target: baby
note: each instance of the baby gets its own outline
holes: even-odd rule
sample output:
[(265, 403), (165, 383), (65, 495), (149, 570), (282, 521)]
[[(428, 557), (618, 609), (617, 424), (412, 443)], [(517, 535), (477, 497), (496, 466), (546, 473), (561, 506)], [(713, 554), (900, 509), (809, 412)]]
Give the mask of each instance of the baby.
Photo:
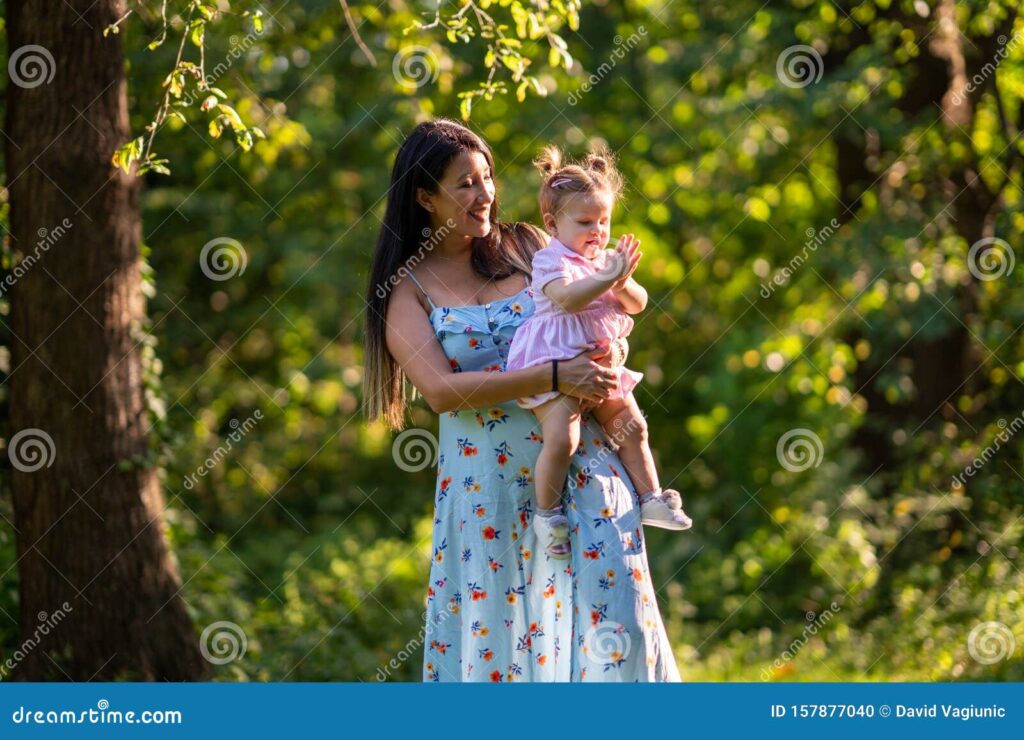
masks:
[[(563, 165), (559, 148), (550, 145), (535, 162), (544, 177), (539, 199), (544, 223), (552, 237), (548, 246), (536, 252), (532, 264), (532, 286), (537, 295), (535, 313), (517, 331), (509, 351), (507, 368), (511, 370), (574, 357), (582, 351), (605, 347), (611, 351), (619, 376), (618, 387), (592, 412), (610, 437), (619, 445), (619, 456), (639, 496), (642, 523), (673, 530), (687, 530), (693, 523), (683, 510), (681, 495), (670, 488), (662, 491), (647, 438), (647, 424), (631, 391), (644, 376), (624, 367), (628, 336), (634, 323), (630, 315), (644, 310), (647, 292), (631, 277), (640, 258), (639, 241), (631, 234), (622, 235), (614, 249), (605, 249), (609, 240), (611, 211), (623, 185), (611, 154), (600, 147), (580, 161)], [(549, 557), (566, 560), (571, 554), (568, 536), (568, 522), (561, 501), (570, 463), (580, 441), (581, 412), (579, 399), (552, 391), (518, 400), (519, 406), (532, 410), (542, 426), (543, 446), (534, 469), (538, 504), (534, 525)]]

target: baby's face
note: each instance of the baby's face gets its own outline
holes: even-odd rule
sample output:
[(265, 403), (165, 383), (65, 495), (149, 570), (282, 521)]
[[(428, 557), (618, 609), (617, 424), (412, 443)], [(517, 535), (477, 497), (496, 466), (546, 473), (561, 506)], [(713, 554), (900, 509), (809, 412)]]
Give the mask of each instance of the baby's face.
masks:
[(558, 216), (545, 215), (545, 224), (564, 245), (578, 254), (591, 258), (607, 245), (610, 237), (610, 221), (614, 197), (608, 192), (596, 191), (597, 192), (573, 194), (563, 201), (563, 206)]

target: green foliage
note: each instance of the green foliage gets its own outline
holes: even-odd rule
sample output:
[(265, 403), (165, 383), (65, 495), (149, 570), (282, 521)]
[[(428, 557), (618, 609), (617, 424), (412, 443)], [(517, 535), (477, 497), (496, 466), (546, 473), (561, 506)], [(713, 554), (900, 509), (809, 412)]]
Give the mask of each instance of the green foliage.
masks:
[[(957, 3), (954, 16), (969, 63), (980, 67), (992, 47), (1009, 50), (970, 98), (974, 114), (955, 123), (931, 97), (944, 65), (930, 66), (943, 37), (936, 4), (873, 1), (691, 2), (584, 5), (576, 28), (571, 5), (550, 4), (551, 18), (527, 3), (461, 4), (434, 17), (434, 3), (394, 11), (353, 4), (367, 38), (399, 55), (409, 42), (429, 49), (438, 73), (428, 86), (411, 85), (361, 55), (332, 2), (293, 1), (279, 17), (265, 17), (258, 41), (234, 58), (217, 26), (203, 36), (208, 67), (231, 62), (208, 91), (186, 70), (170, 81), (206, 118), (167, 115), (161, 141), (175, 167), (144, 194), (145, 237), (156, 285), (150, 303), (172, 535), (198, 630), (221, 619), (239, 623), (249, 639), (245, 657), (218, 670), (219, 680), (377, 680), (377, 671), (415, 642), (422, 625), (434, 477), (399, 471), (390, 454), (391, 436), (360, 419), (362, 296), (391, 167), (402, 133), (427, 116), (464, 114), (494, 148), (503, 217), (539, 222), (531, 158), (549, 141), (577, 152), (598, 137), (618, 152), (629, 190), (615, 215), (614, 233), (638, 233), (645, 255), (636, 275), (652, 296), (631, 337), (630, 366), (646, 373), (637, 398), (647, 412), (663, 482), (682, 491), (696, 523), (691, 533), (648, 532), (648, 549), (664, 616), (686, 680), (1022, 680), (1024, 577), (1020, 570), (1024, 436), (999, 437), (1024, 410), (1021, 268), (989, 281), (972, 274), (970, 214), (986, 205), (979, 183), (996, 196), (978, 230), (1018, 249), (1024, 229), (1021, 189), (1024, 44), (994, 43), (1024, 33), (1010, 2)], [(143, 129), (173, 59), (138, 42), (131, 50), (134, 131)], [(970, 632), (985, 622), (1002, 622), (1016, 635), (1016, 658), (985, 665), (969, 655)], [(210, 280), (199, 263), (204, 244), (225, 235), (243, 244), (248, 266), (228, 280)], [(822, 58), (807, 84), (784, 83), (782, 53), (807, 46)], [(821, 444), (810, 465), (783, 465), (777, 446), (794, 429)], [(203, 476), (194, 473), (256, 409), (264, 417)], [(484, 35), (474, 9), (509, 15), (508, 44)], [(414, 654), (385, 675), (390, 680), (417, 680), (421, 658)], [(561, 49), (543, 73), (526, 64), (544, 49)], [(245, 155), (237, 134), (258, 129), (267, 137)], [(413, 425), (437, 429), (422, 402), (413, 409)], [(17, 612), (7, 576), (0, 607)], [(209, 139), (209, 116), (231, 136)], [(978, 459), (985, 460), (960, 486), (953, 481)], [(537, 27), (557, 28), (565, 49)]]

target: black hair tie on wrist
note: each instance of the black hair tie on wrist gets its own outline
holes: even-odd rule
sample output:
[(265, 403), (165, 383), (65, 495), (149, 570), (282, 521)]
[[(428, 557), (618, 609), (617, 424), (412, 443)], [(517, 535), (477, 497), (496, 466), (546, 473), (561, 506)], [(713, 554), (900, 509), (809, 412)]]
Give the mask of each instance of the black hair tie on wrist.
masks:
[(552, 391), (557, 392), (558, 390), (558, 360), (556, 359), (552, 361)]

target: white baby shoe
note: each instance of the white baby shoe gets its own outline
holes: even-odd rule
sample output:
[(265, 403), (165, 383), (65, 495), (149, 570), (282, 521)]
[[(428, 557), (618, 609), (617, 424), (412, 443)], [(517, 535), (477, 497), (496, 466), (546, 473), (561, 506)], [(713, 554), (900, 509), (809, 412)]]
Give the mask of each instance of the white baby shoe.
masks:
[(671, 530), (681, 531), (691, 528), (693, 522), (683, 509), (681, 495), (673, 489), (665, 489), (659, 494), (653, 496), (641, 505), (641, 520), (643, 524)]

